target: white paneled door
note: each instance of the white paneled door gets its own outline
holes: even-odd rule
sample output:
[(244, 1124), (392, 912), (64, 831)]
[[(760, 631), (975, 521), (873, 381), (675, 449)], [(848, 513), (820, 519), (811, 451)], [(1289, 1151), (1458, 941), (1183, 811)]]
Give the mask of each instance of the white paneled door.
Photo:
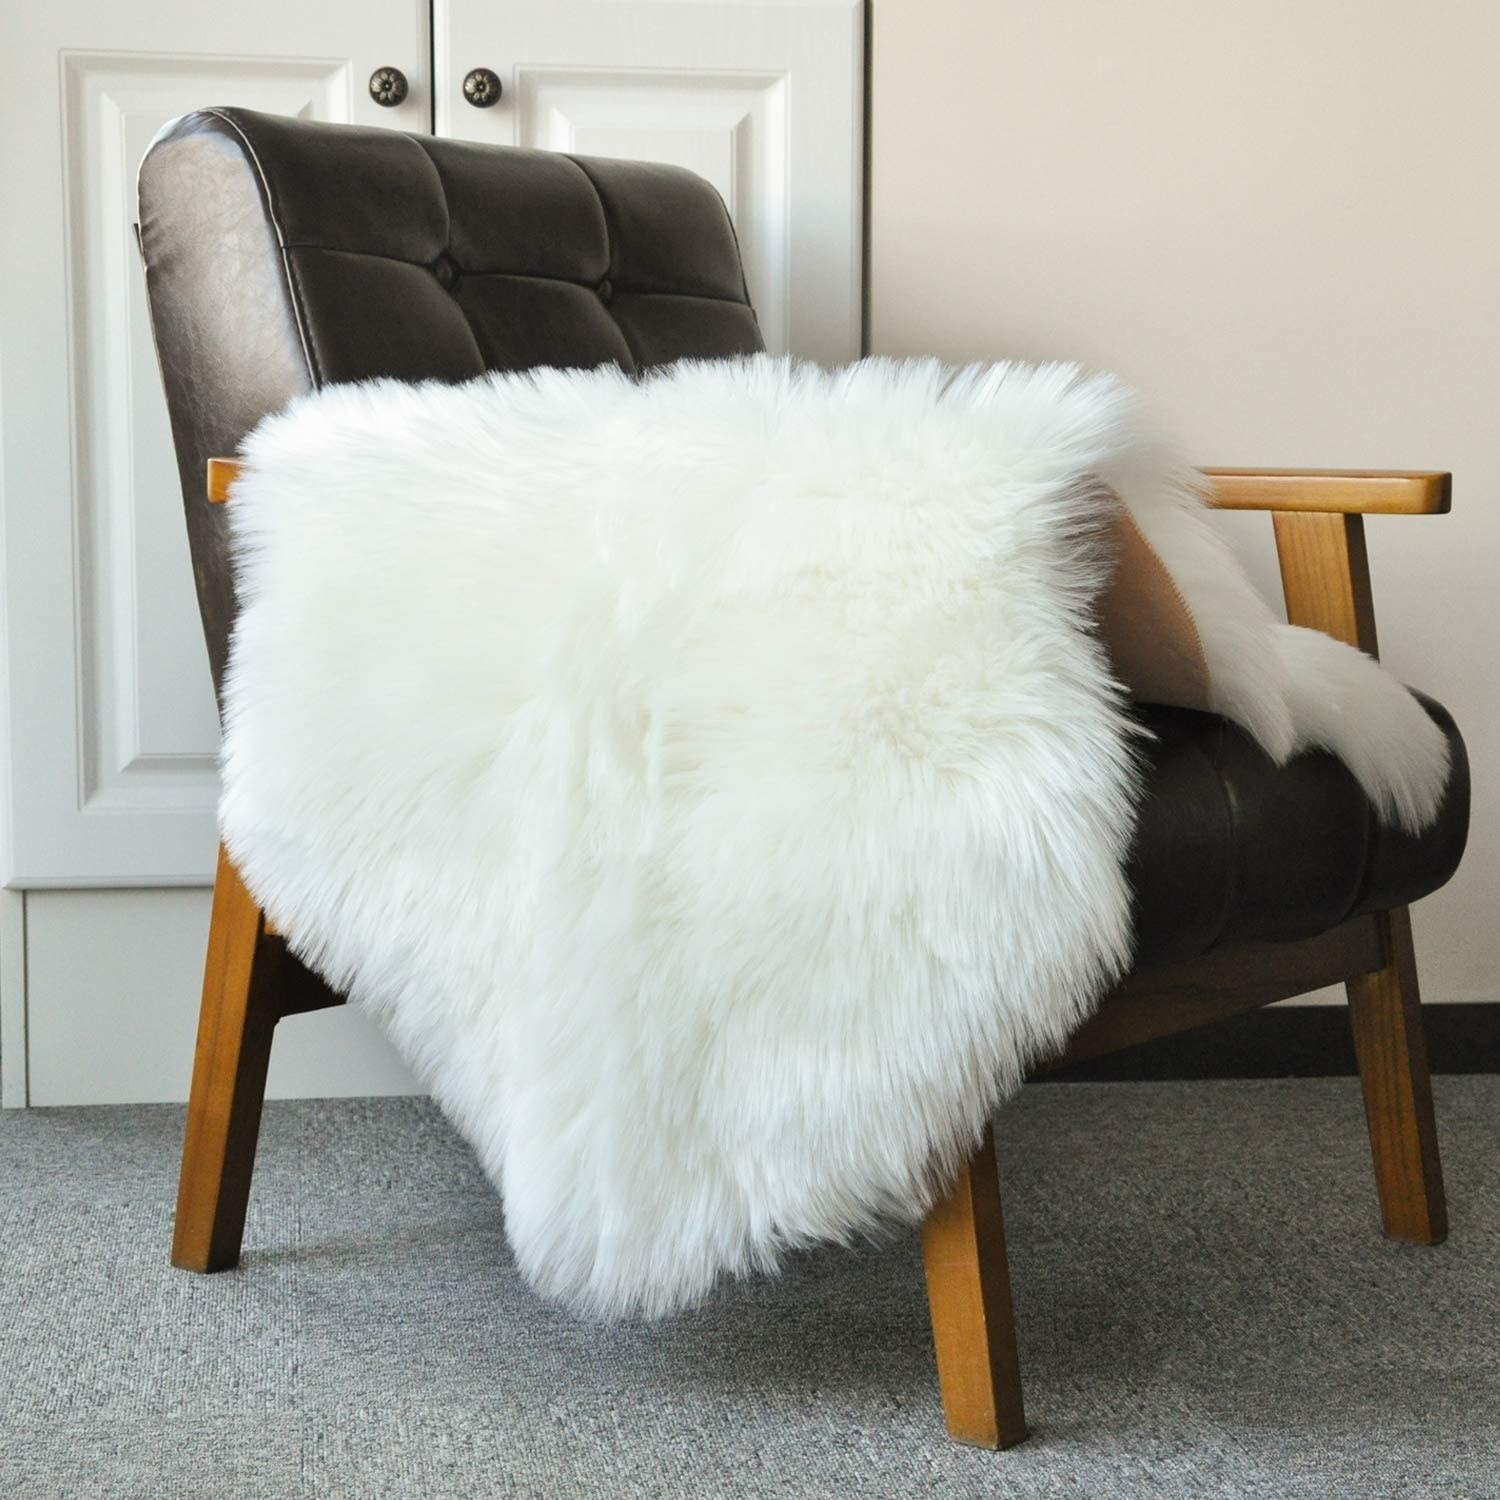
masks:
[[(431, 104), (428, 0), (260, 0), (249, 6), (203, 6), (188, 0), (8, 0), (0, 6), (0, 149), (4, 162), (5, 209), (0, 241), (0, 525), (3, 529), (3, 681), (0, 798), (0, 1100), (5, 1106), (185, 1098), (208, 913), (207, 891), (161, 888), (207, 883), (213, 871), (216, 723), (182, 520), (182, 500), (147, 320), (134, 232), (136, 164), (155, 131), (168, 119), (198, 107), (225, 103), (313, 118), (428, 129)], [(272, 1077), (277, 1092), (329, 1093), (412, 1086), (362, 1018), (333, 1011), (315, 1027), (288, 1027)], [(407, 74), (411, 93), (399, 108), (383, 109), (369, 96), (368, 75), (387, 64)]]
[(435, 118), (437, 133), (479, 141), (681, 164), (712, 181), (728, 205), (739, 237), (749, 285), (768, 347), (836, 364), (859, 356), (861, 337), (861, 215), (863, 6), (854, 0), (502, 0), (434, 0)]
[[(149, 329), (134, 233), (136, 164), (160, 125), (187, 110), (219, 104), (502, 143), (681, 163), (711, 180), (730, 206), (768, 346), (836, 364), (861, 349), (862, 0), (274, 0), (234, 8), (171, 0), (50, 0), (0, 5), (0, 141), (7, 201), (0, 251), (0, 532), (3, 536), (3, 770), (0, 812), (0, 1085), (6, 1104), (182, 1097), (186, 1088), (207, 895), (213, 871), (217, 728), (181, 513), (181, 496)], [(411, 1086), (357, 1022), (325, 1019), (278, 1043), (272, 1090), (337, 1093)], [(369, 93), (372, 73), (397, 67), (410, 86), (404, 103), (384, 108)]]
[[(216, 723), (181, 514), (181, 497), (144, 303), (144, 282), (134, 241), (135, 167), (155, 131), (169, 118), (204, 105), (233, 104), (313, 118), (426, 128), (430, 117), (428, 11), (420, 0), (261, 0), (247, 7), (201, 6), (186, 0), (50, 0), (4, 6), (0, 137), (5, 151), (6, 236), (0, 257), (0, 357), (8, 688), (6, 884), (28, 886), (203, 884), (213, 870)], [(370, 96), (367, 77), (380, 65), (398, 65), (411, 81), (410, 97), (397, 109), (382, 109)]]

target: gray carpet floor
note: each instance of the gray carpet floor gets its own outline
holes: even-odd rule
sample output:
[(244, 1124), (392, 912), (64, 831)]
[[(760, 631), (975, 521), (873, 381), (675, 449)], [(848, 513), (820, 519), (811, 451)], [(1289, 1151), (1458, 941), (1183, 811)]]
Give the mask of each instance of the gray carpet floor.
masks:
[(1378, 1236), (1357, 1086), (1352, 1081), (1032, 1086), (1002, 1114), (1003, 1177), (1033, 1439), (1005, 1455), (958, 1448), (943, 1437), (916, 1240), (802, 1255), (779, 1280), (732, 1285), (701, 1310), (659, 1326), (590, 1327), (534, 1299), (520, 1283), (503, 1240), (499, 1207), (463, 1146), (424, 1100), (314, 1102), (269, 1105), (243, 1263), (234, 1273), (194, 1278), (165, 1265), (182, 1110), (167, 1107), (7, 1112), (0, 1123), (0, 1498), (236, 1497), (907, 1496), (1500, 1496), (1500, 1078), (1439, 1079), (1439, 1116), (1454, 1228), (1436, 1250), (1395, 1245)]

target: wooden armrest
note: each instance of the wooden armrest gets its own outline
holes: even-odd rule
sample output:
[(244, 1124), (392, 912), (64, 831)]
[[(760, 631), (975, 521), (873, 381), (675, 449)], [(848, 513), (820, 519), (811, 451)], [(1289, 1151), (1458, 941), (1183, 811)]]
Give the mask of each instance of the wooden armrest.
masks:
[(1451, 509), (1451, 474), (1437, 471), (1286, 470), (1276, 469), (1257, 470), (1221, 468), (1201, 471), (1210, 482), (1208, 500), (1217, 508), (1282, 512), (1312, 512), (1340, 514), (1442, 514)]
[(230, 498), (230, 491), (241, 470), (241, 462), (236, 459), (212, 457), (207, 460), (206, 485), (206, 495), (209, 502), (224, 503)]

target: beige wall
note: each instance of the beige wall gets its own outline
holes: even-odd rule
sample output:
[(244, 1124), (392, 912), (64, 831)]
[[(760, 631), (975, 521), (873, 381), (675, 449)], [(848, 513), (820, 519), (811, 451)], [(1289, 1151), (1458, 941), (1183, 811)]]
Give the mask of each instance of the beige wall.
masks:
[[(872, 0), (870, 326), (873, 353), (933, 352), (953, 359), (1068, 358), (1115, 370), (1150, 395), (1201, 463), (1452, 468), (1456, 508), (1449, 518), (1372, 520), (1368, 529), (1384, 658), (1397, 673), (1442, 697), (1458, 715), (1478, 770), (1471, 850), (1453, 885), (1417, 908), (1417, 933), (1428, 1000), (1500, 999), (1496, 760), (1500, 729), (1500, 295), (1500, 4), (1481, 0), (1255, 0), (1205, 5), (1202, 0)], [(1266, 522), (1236, 517), (1236, 541), (1268, 587), (1274, 576)]]

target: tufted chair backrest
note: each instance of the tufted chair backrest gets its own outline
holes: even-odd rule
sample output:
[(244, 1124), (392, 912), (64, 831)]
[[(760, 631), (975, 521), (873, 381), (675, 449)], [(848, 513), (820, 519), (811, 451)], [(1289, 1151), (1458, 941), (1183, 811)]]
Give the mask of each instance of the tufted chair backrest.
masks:
[(317, 123), (227, 108), (198, 111), (173, 122), (155, 139), (140, 168), (139, 225), (150, 309), (183, 489), (198, 596), (215, 684), (220, 683), (234, 611), (225, 511), (204, 499), (205, 462), (211, 456), (230, 456), (258, 421), (310, 388), (369, 378), (462, 380), (491, 370), (615, 363), (632, 372), (687, 356), (720, 357), (762, 348), (729, 216), (712, 186), (681, 168), (465, 143), (385, 130)]

